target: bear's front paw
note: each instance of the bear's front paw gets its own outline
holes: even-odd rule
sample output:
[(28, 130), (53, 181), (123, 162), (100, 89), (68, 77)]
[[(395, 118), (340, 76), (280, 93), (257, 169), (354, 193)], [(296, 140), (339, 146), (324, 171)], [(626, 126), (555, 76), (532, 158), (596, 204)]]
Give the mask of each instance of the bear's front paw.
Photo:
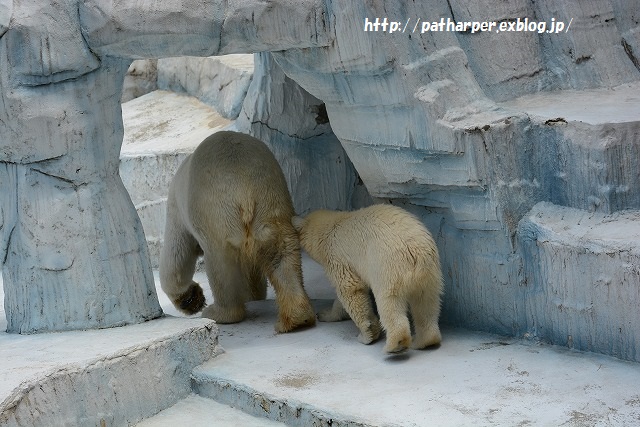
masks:
[(308, 300), (306, 303), (292, 311), (287, 312), (281, 311), (279, 317), (278, 321), (275, 326), (276, 332), (281, 333), (289, 332), (295, 329), (310, 327), (315, 325), (316, 321), (316, 316)]
[(177, 298), (174, 302), (174, 304), (178, 309), (187, 314), (190, 315), (194, 314), (202, 310), (205, 304), (205, 297), (201, 287), (196, 283), (192, 281), (192, 284), (186, 292)]
[(350, 319), (350, 317), (338, 299), (335, 299), (332, 307), (322, 310), (318, 312), (318, 320), (322, 322), (336, 322)]
[(221, 324), (228, 324), (241, 322), (246, 316), (246, 312), (244, 304), (231, 307), (222, 307), (214, 303), (214, 304), (208, 306), (203, 310), (202, 317), (211, 319)]

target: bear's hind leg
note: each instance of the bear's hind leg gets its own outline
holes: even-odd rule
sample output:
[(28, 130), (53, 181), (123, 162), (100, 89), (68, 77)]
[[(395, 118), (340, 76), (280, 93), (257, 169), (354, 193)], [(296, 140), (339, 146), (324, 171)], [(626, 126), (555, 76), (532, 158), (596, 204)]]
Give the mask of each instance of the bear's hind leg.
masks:
[(279, 314), (278, 322), (276, 324), (275, 328), (277, 332), (288, 332), (297, 328), (315, 325), (315, 314), (302, 283), (301, 259), (299, 249), (292, 249), (283, 255), (278, 265), (273, 270), (268, 272), (268, 276), (275, 291)]
[(386, 332), (386, 343), (383, 351), (389, 353), (400, 353), (406, 351), (412, 342), (409, 320), (407, 316), (407, 310), (408, 308), (406, 299), (387, 293), (383, 295), (375, 295), (376, 301), (381, 323)]
[(415, 331), (415, 336), (411, 348), (420, 349), (440, 344), (441, 340), (441, 335), (438, 323), (440, 311), (440, 295), (437, 289), (429, 292), (429, 289), (422, 288), (411, 295), (409, 299), (410, 303), (410, 308)]
[(252, 268), (248, 274), (248, 281), (250, 288), (251, 296), (250, 300), (254, 301), (265, 300), (267, 296), (267, 282), (262, 272), (257, 268)]
[(178, 218), (170, 203), (168, 207), (167, 220), (165, 229), (164, 242), (161, 252), (159, 270), (161, 287), (177, 309), (189, 315), (199, 312), (205, 306), (205, 298), (201, 286), (192, 280), (198, 256), (202, 253), (196, 239), (178, 223)]
[(230, 248), (209, 248), (204, 254), (206, 272), (208, 277), (214, 300), (212, 304), (203, 309), (203, 317), (210, 318), (221, 324), (236, 323), (242, 321), (246, 317), (245, 302), (249, 297), (248, 284), (236, 257), (229, 253)]
[(380, 321), (375, 315), (369, 295), (369, 288), (355, 273), (345, 266), (335, 265), (326, 269), (327, 276), (336, 287), (336, 291), (338, 298), (344, 309), (357, 326), (360, 332), (358, 337), (358, 341), (364, 344), (371, 344), (379, 338), (381, 331)]

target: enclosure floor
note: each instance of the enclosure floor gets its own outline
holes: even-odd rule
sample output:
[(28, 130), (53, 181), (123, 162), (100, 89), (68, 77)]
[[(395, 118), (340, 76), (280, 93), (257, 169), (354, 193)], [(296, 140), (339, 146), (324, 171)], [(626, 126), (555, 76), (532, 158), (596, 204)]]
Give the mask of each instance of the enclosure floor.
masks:
[[(233, 325), (220, 325), (219, 342), (226, 352), (195, 369), (194, 376), (201, 385), (200, 394), (216, 398), (207, 391), (208, 383), (218, 383), (217, 389), (227, 387), (237, 389), (236, 397), (221, 396), (217, 399), (228, 404), (234, 398), (238, 407), (255, 408), (252, 413), (268, 415), (284, 403), (292, 408), (318, 412), (335, 425), (348, 425), (353, 422), (369, 425), (432, 426), (478, 426), (493, 425), (516, 426), (621, 426), (640, 425), (640, 364), (622, 361), (606, 356), (568, 350), (564, 348), (460, 329), (444, 327), (442, 344), (438, 349), (412, 350), (400, 356), (388, 356), (383, 351), (384, 339), (369, 346), (357, 342), (358, 332), (353, 322), (320, 323), (314, 328), (290, 334), (275, 334), (272, 327), (276, 319), (276, 308), (272, 301), (250, 303), (248, 321)], [(293, 419), (283, 419), (289, 425), (306, 425)], [(327, 305), (329, 301), (315, 300), (316, 306)], [(270, 402), (265, 410), (261, 403), (265, 401)]]
[[(194, 394), (158, 415), (146, 420), (144, 426), (181, 425), (202, 425), (203, 416), (216, 426), (247, 425), (273, 425), (263, 420), (248, 417), (243, 425), (228, 406), (221, 407), (205, 398), (215, 398), (227, 403), (231, 394), (237, 395), (231, 403), (240, 409), (277, 419), (275, 408), (285, 405), (329, 419), (336, 425), (433, 425), (480, 426), (484, 425), (623, 426), (640, 424), (640, 365), (601, 355), (574, 351), (554, 346), (447, 327), (443, 327), (443, 342), (439, 348), (420, 351), (411, 350), (401, 356), (388, 356), (382, 351), (383, 339), (369, 346), (357, 342), (358, 331), (352, 322), (319, 323), (313, 328), (289, 334), (276, 334), (273, 329), (276, 317), (276, 303), (271, 299), (248, 304), (248, 319), (239, 324), (219, 326), (219, 343), (224, 349), (224, 353), (197, 367), (193, 373)], [(59, 334), (32, 335), (26, 348), (16, 336), (0, 333), (0, 403), (10, 394), (9, 384), (18, 385), (46, 365), (47, 370), (70, 363), (65, 357), (52, 358), (51, 353), (74, 354), (78, 362), (95, 358), (98, 354), (82, 357), (83, 352), (99, 352), (99, 343), (105, 334), (118, 334), (121, 327), (85, 335), (89, 341), (84, 344), (59, 338)], [(319, 266), (305, 258), (304, 267), (306, 288), (318, 309), (329, 305), (333, 292)], [(157, 287), (161, 303), (168, 314), (177, 314)], [(223, 384), (226, 396), (211, 395), (212, 385)], [(21, 369), (13, 369), (8, 360), (23, 359)], [(287, 425), (299, 425), (296, 418), (279, 419)], [(196, 279), (206, 286), (206, 276), (198, 272)]]

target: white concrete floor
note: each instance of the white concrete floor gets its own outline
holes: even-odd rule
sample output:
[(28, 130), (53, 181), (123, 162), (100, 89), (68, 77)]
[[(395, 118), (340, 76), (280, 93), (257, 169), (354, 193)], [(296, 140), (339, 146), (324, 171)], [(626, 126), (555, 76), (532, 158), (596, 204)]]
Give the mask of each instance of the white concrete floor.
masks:
[(367, 347), (356, 341), (357, 330), (352, 322), (322, 323), (311, 329), (279, 336), (271, 331), (276, 315), (274, 303), (256, 302), (249, 305), (250, 316), (247, 321), (234, 325), (220, 325), (219, 342), (226, 352), (195, 369), (195, 376), (242, 386), (268, 396), (270, 400), (298, 402), (330, 415), (333, 420), (353, 420), (372, 425), (433, 426), (532, 425), (555, 426), (623, 426), (640, 425), (640, 365), (600, 355), (578, 352), (552, 346), (452, 328), (443, 328), (443, 343), (439, 349), (420, 351), (411, 350), (404, 355), (390, 357), (383, 353), (383, 340)]

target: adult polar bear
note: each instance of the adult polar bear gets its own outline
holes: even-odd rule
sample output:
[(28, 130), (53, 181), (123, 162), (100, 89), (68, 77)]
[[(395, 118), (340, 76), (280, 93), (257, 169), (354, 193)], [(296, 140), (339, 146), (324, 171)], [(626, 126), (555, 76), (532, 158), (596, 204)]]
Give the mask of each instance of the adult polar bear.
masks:
[[(323, 266), (328, 277), (335, 286), (338, 298), (331, 309), (319, 314), (320, 321), (336, 321), (348, 318), (347, 313), (360, 329), (359, 340), (367, 345), (379, 337), (381, 323), (387, 334), (384, 350), (390, 354), (405, 351), (410, 345), (414, 348), (423, 348), (441, 343), (441, 338), (438, 323), (443, 282), (437, 247), (430, 233), (417, 218), (401, 208), (389, 205), (374, 205), (352, 212), (341, 212), (322, 210), (314, 211), (304, 218), (294, 217), (292, 223), (299, 232), (301, 245), (309, 255)], [(381, 321), (375, 316), (369, 296), (369, 287), (373, 293)], [(407, 312), (410, 308), (415, 331), (413, 342)]]
[(275, 290), (280, 313), (276, 328), (277, 332), (286, 332), (296, 328), (315, 324), (315, 315), (302, 284), (300, 248), (298, 236), (290, 221), (295, 214), (284, 176), (274, 156), (265, 144), (251, 136), (226, 130), (207, 137), (180, 166), (171, 184), (168, 196), (164, 246), (161, 253), (160, 268), (161, 287), (177, 308), (188, 314), (196, 313), (204, 307), (205, 301), (201, 287), (192, 280), (197, 258), (200, 254), (204, 255), (205, 267), (214, 298), (213, 304), (203, 309), (203, 315), (220, 323), (234, 323), (245, 319), (245, 301), (266, 298), (266, 276)]

